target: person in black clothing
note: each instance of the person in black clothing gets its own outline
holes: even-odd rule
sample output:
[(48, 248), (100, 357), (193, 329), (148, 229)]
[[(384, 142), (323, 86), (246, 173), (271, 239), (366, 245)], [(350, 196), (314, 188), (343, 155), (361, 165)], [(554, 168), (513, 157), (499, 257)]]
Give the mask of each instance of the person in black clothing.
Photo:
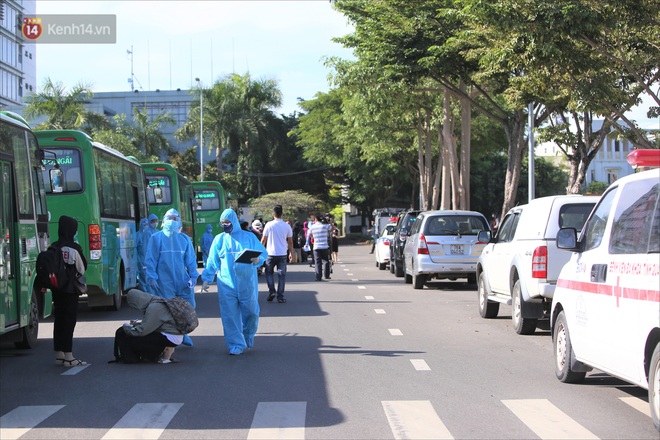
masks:
[(53, 309), (54, 320), (53, 335), (54, 349), (56, 353), (56, 364), (70, 367), (87, 365), (87, 363), (74, 357), (72, 351), (73, 335), (77, 320), (77, 316), (79, 296), (78, 289), (75, 284), (78, 278), (83, 275), (87, 267), (87, 261), (79, 244), (74, 241), (77, 234), (78, 224), (76, 219), (66, 216), (61, 216), (59, 220), (58, 239), (54, 244), (60, 247), (67, 270), (69, 278), (68, 282), (61, 288), (52, 290), (53, 296)]

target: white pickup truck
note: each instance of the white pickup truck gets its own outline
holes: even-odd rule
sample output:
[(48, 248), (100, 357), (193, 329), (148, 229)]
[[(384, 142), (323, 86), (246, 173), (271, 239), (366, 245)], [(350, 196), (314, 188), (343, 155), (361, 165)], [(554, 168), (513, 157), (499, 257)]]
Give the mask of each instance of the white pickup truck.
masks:
[(478, 287), (479, 313), (484, 318), (494, 318), (498, 315), (500, 304), (513, 305), (512, 320), (514, 330), (519, 334), (531, 334), (535, 332), (539, 319), (548, 317), (558, 276), (563, 266), (570, 257), (568, 253), (557, 249), (556, 242), (557, 233), (561, 227), (572, 227), (580, 231), (592, 209), (600, 198), (596, 196), (560, 195), (534, 199), (527, 204), (513, 208), (505, 216), (495, 236), (490, 238), (490, 232), (484, 231), (479, 234), (479, 241), (488, 241), (479, 259), (476, 272)]

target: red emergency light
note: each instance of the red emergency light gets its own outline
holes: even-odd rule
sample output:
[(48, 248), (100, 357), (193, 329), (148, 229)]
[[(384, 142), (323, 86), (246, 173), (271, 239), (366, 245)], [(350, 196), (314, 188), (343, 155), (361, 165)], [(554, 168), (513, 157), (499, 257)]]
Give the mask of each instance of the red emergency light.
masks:
[(627, 157), (627, 161), (634, 169), (643, 168), (647, 168), (660, 167), (660, 149), (636, 149), (631, 152)]

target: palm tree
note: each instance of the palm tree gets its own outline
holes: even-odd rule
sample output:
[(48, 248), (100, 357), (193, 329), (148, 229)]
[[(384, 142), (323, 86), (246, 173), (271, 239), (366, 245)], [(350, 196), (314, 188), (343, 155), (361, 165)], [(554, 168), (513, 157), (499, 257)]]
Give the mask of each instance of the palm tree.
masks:
[(93, 95), (90, 87), (82, 83), (77, 84), (69, 92), (61, 82), (53, 83), (51, 79), (47, 77), (41, 92), (29, 96), (26, 100), (27, 105), (24, 112), (25, 118), (30, 119), (46, 115), (46, 121), (36, 126), (35, 129), (78, 129), (91, 133), (92, 128), (108, 128), (110, 123), (104, 115), (87, 110), (84, 105), (89, 102)]
[(162, 133), (161, 128), (162, 124), (175, 124), (176, 122), (173, 117), (166, 113), (160, 113), (150, 122), (145, 108), (142, 112), (138, 107), (133, 107), (133, 123), (127, 129), (134, 145), (147, 156), (155, 155), (160, 157), (160, 153), (164, 151), (169, 154), (171, 149), (169, 142)]
[[(272, 80), (253, 81), (247, 72), (245, 75), (231, 74), (218, 81), (209, 89), (197, 89), (192, 92), (196, 98), (203, 94), (204, 139), (209, 140), (209, 151), (215, 148), (218, 177), (222, 177), (224, 151), (231, 151), (239, 157), (252, 151), (260, 151), (261, 147), (266, 145), (266, 136), (269, 130), (269, 126), (275, 116), (270, 109), (281, 105), (281, 93), (277, 88), (276, 82)], [(180, 141), (196, 137), (199, 133), (200, 119), (199, 100), (194, 98), (187, 123), (174, 134)]]

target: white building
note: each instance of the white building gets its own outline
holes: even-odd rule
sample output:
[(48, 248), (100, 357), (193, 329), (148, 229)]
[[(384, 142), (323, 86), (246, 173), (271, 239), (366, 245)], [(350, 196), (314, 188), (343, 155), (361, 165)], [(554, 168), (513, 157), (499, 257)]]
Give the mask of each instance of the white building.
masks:
[(22, 34), (22, 23), (24, 15), (34, 15), (36, 10), (36, 0), (1, 0), (0, 5), (0, 108), (23, 104), (23, 97), (37, 90), (36, 77), (36, 57), (35, 44), (27, 44)]

